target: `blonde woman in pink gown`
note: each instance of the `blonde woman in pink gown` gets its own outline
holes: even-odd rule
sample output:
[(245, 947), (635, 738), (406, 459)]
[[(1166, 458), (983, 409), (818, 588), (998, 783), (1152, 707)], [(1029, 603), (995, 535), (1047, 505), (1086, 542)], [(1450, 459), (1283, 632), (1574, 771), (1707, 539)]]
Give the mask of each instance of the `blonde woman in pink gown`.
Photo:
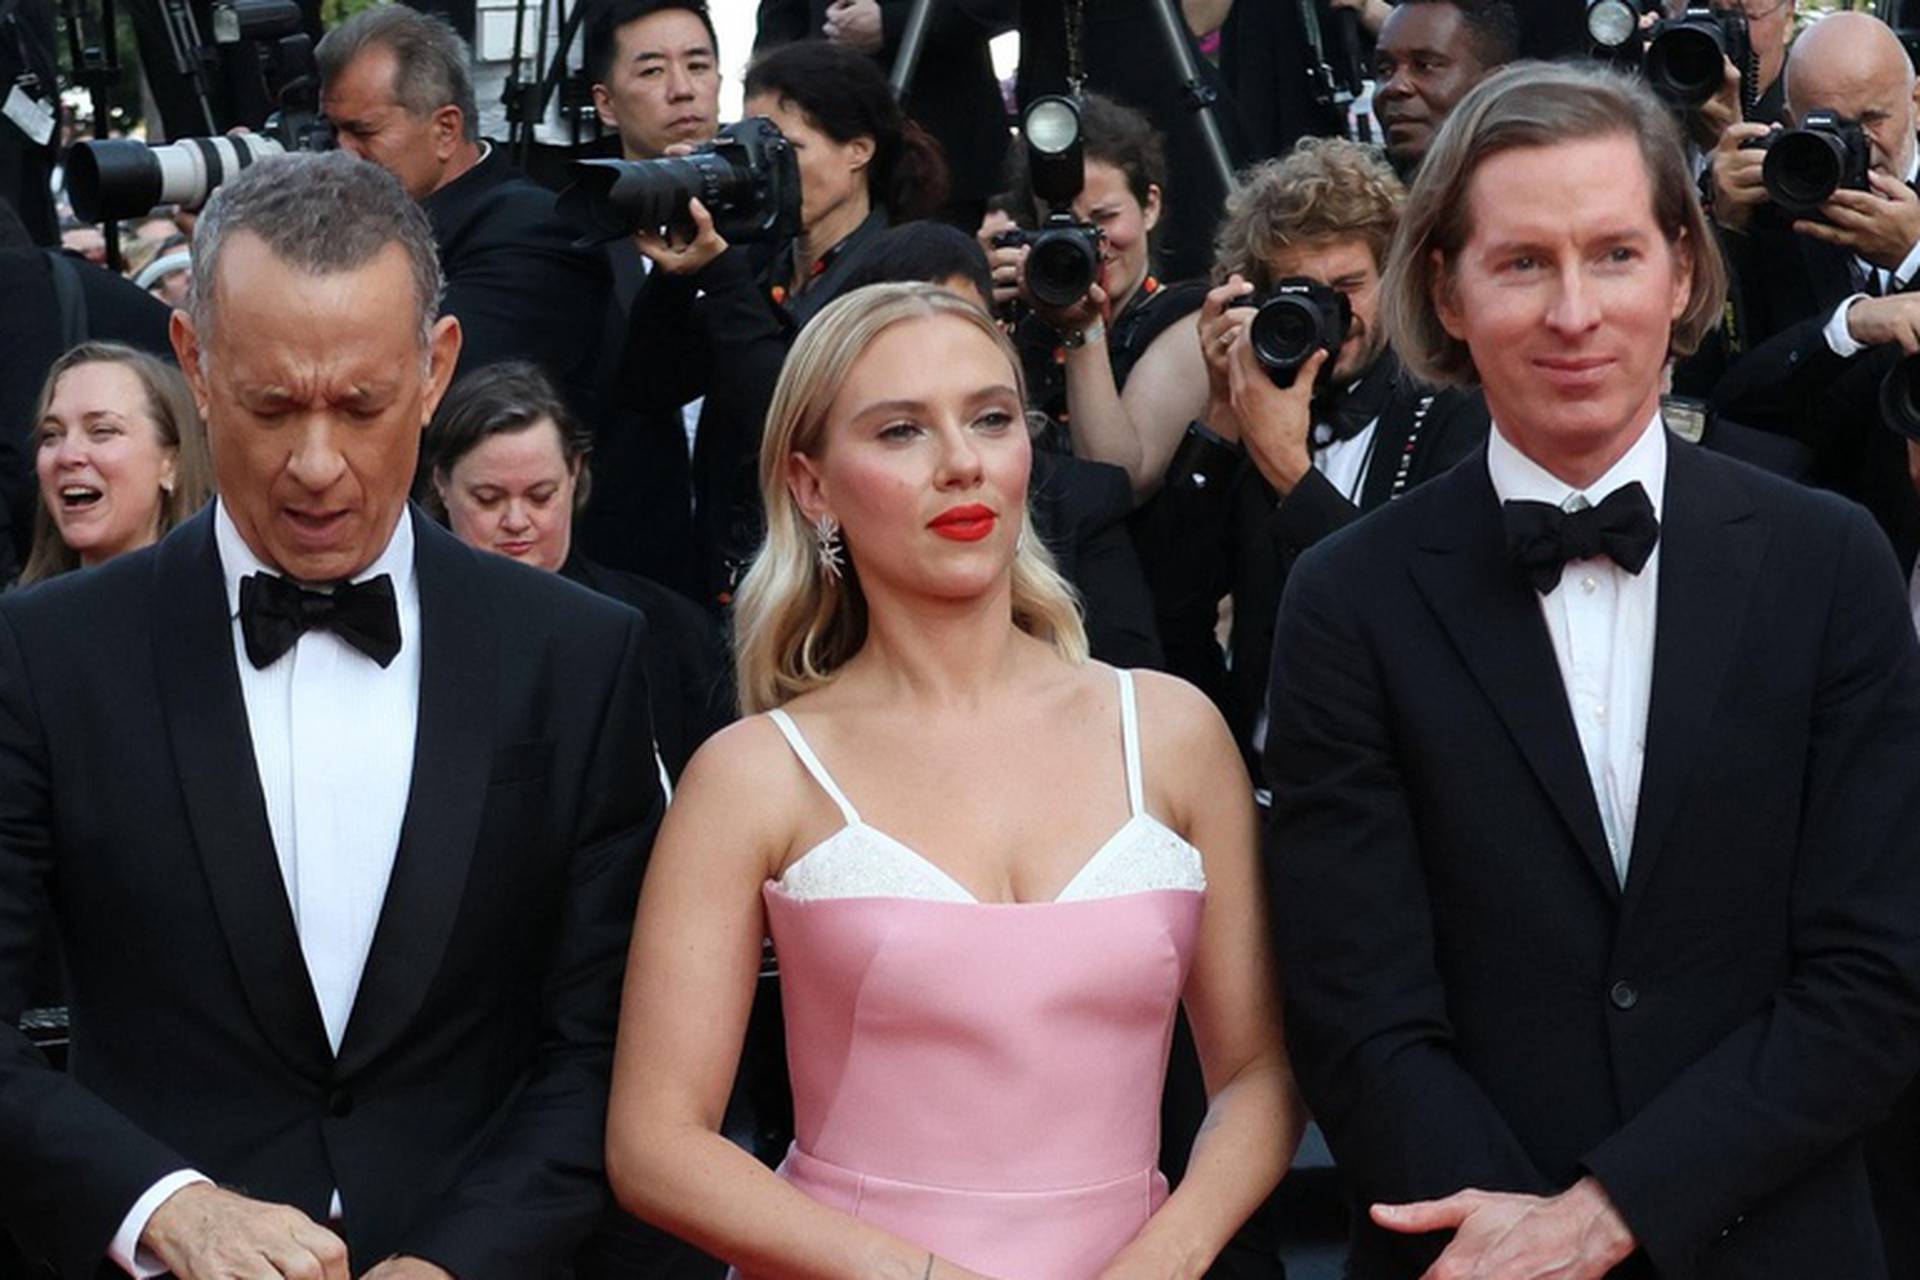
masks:
[[(773, 401), (760, 466), (770, 532), (735, 608), (743, 720), (714, 739), (690, 763), (655, 847), (631, 950), (609, 1123), (609, 1172), (621, 1204), (755, 1276), (1047, 1280), (1197, 1277), (1283, 1174), (1303, 1122), (1284, 1052), (1245, 769), (1212, 706), (1179, 681), (1090, 663), (1070, 591), (1025, 523), (1029, 452), (1017, 360), (983, 312), (931, 285), (877, 285), (836, 300), (798, 338)], [(779, 960), (798, 1137), (778, 1172), (768, 1170), (717, 1133), (742, 1043), (763, 937), (771, 935)], [(1211, 1099), (1185, 1178), (1172, 1196), (1157, 1167), (1159, 1103), (1177, 1006), (1185, 1002)]]

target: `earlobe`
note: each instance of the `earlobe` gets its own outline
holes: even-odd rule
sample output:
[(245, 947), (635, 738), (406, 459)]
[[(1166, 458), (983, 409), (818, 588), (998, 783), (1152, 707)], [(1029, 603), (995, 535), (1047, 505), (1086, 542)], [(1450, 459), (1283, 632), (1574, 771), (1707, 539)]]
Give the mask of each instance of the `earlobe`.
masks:
[(188, 384), (202, 419), (209, 417), (209, 400), (198, 337), (192, 321), (185, 310), (175, 309), (169, 317), (169, 339), (175, 353), (177, 362)]
[(786, 474), (787, 488), (805, 519), (813, 524), (830, 509), (815, 460), (798, 450), (789, 453)]
[(1429, 287), (1429, 300), (1443, 328), (1450, 337), (1464, 342), (1463, 327), (1456, 302), (1452, 277), (1442, 253), (1435, 249), (1431, 254), (1432, 271)]
[(590, 88), (597, 117), (603, 126), (610, 129), (617, 129), (617, 121), (613, 113), (611, 93), (604, 84), (595, 84)]
[(1149, 184), (1147, 201), (1143, 211), (1143, 226), (1145, 231), (1150, 233), (1156, 228), (1161, 215), (1162, 201), (1161, 189), (1158, 184)]

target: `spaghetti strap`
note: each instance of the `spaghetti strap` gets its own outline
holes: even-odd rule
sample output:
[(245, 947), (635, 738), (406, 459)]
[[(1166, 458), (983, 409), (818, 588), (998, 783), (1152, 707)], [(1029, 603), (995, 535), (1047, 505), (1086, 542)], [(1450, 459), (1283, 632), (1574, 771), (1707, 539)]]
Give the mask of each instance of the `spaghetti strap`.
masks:
[(859, 815), (807, 743), (790, 717), (783, 709), (776, 708), (768, 711), (768, 716), (784, 736), (803, 766), (838, 807), (848, 825), (860, 825)]
[(1115, 668), (1119, 681), (1124, 755), (1131, 816), (1138, 816), (1144, 812), (1144, 799), (1138, 728), (1138, 719), (1133, 674), (1130, 670)]

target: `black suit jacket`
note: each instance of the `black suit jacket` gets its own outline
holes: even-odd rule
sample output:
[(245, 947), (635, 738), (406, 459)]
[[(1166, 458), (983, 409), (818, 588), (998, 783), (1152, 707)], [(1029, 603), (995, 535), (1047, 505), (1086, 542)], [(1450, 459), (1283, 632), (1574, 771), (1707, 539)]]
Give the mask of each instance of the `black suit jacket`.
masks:
[[(1480, 394), (1422, 387), (1393, 365), (1380, 371), (1395, 378), (1395, 387), (1379, 416), (1356, 504), (1315, 468), (1282, 500), (1240, 448), (1221, 443), (1208, 448), (1195, 433), (1177, 454), (1162, 491), (1143, 513), (1139, 537), (1171, 670), (1209, 692), (1221, 708), (1252, 767), (1258, 770), (1252, 735), (1264, 703), (1276, 615), (1289, 570), (1301, 554), (1327, 536), (1455, 465), (1485, 442), (1489, 419)], [(1220, 600), (1232, 596), (1234, 617), (1225, 654), (1216, 639)]]
[[(469, 1280), (558, 1276), (607, 1201), (600, 1163), (617, 999), (637, 888), (662, 805), (647, 718), (643, 620), (635, 613), (559, 578), (473, 551), (415, 514), (423, 647), (415, 764), (400, 843), (375, 936), (338, 1059), (330, 1052), (273, 849), (249, 736), (210, 513), (200, 514), (155, 547), (0, 600), (0, 1220), (65, 1277), (92, 1276), (125, 1212), (155, 1179), (185, 1166), (323, 1221), (337, 1187), (356, 1273), (393, 1253), (418, 1254)], [(66, 955), (74, 1028), (70, 1075), (53, 1072), (16, 1030), (21, 978), (50, 900)]]
[(555, 195), (514, 170), (503, 147), (495, 145), (477, 165), (421, 201), (432, 227), (447, 285), (441, 312), (459, 317), (464, 337), (459, 366), (462, 372), (510, 359), (530, 359), (548, 373), (575, 412), (588, 422), (596, 421), (607, 311), (612, 294), (612, 274), (602, 250), (574, 246), (583, 231), (557, 213)]
[[(1552, 1194), (1590, 1172), (1607, 1188), (1644, 1250), (1616, 1273), (1674, 1279), (1886, 1274), (1856, 1138), (1910, 1079), (1920, 1052), (1920, 908), (1920, 658), (1896, 565), (1858, 508), (1673, 440), (1668, 465), (1645, 767), (1626, 887), (1617, 882), (1537, 596), (1506, 556), (1500, 510), (1480, 456), (1302, 556), (1289, 583), (1275, 645), (1268, 758), (1276, 931), (1287, 979), (1289, 1042), (1301, 1083), (1343, 1172), (1363, 1200), (1406, 1201), (1473, 1187)], [(1351, 1275), (1416, 1277), (1444, 1241), (1399, 1241), (1363, 1224)]]

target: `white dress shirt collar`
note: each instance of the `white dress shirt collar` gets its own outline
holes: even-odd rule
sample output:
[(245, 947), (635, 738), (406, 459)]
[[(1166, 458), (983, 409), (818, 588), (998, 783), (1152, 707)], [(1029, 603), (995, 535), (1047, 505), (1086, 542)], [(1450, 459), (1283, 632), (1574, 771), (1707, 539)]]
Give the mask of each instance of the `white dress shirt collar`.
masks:
[(1662, 516), (1668, 447), (1663, 422), (1657, 410), (1628, 451), (1592, 485), (1578, 490), (1552, 474), (1509, 441), (1496, 421), (1489, 435), (1487, 465), (1497, 498), (1501, 501), (1518, 500), (1543, 501), (1564, 509), (1576, 494), (1594, 506), (1616, 490), (1634, 482), (1640, 483), (1651, 501), (1656, 518)]
[[(253, 573), (280, 574), (260, 560), (245, 541), (221, 500), (216, 497), (214, 516), (216, 543), (223, 571), (230, 618), (239, 616), (240, 580)], [(357, 583), (384, 574), (391, 576), (396, 600), (410, 599), (414, 569), (415, 538), (410, 508), (404, 508), (383, 553), (370, 565), (351, 579)]]

